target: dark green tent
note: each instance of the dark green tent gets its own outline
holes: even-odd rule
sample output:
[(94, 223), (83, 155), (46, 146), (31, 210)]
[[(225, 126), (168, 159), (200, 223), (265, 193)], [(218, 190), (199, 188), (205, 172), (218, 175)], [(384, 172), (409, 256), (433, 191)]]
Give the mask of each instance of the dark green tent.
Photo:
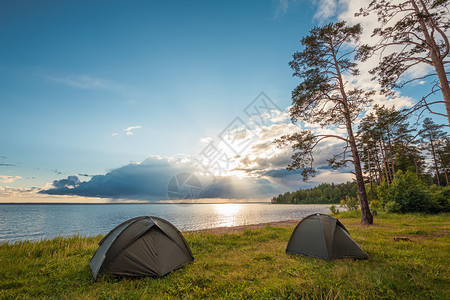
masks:
[(291, 236), (286, 249), (287, 253), (311, 256), (326, 260), (350, 258), (355, 259), (367, 259), (368, 255), (363, 251), (351, 237), (349, 233), (343, 224), (339, 220), (328, 215), (316, 213), (308, 216), (301, 220), (294, 230)]
[(119, 276), (157, 276), (161, 277), (193, 261), (194, 258), (187, 243), (182, 235), (175, 226), (165, 220), (155, 217), (144, 216), (131, 219), (122, 223), (108, 233), (99, 243), (99, 248), (90, 261), (90, 267), (95, 281), (99, 274), (109, 274)]

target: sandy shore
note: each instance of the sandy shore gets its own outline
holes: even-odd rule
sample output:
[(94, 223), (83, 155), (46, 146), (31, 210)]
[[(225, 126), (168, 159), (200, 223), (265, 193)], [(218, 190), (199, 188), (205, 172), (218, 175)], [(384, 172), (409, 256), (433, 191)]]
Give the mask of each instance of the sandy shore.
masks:
[(275, 227), (296, 226), (300, 221), (302, 219), (293, 219), (295, 220), (278, 221), (276, 222), (262, 223), (246, 225), (235, 226), (231, 227), (218, 227), (206, 229), (189, 231), (185, 231), (187, 232), (194, 233), (192, 232), (207, 233), (219, 234), (228, 233), (239, 233), (247, 229), (255, 229), (264, 227), (268, 225)]

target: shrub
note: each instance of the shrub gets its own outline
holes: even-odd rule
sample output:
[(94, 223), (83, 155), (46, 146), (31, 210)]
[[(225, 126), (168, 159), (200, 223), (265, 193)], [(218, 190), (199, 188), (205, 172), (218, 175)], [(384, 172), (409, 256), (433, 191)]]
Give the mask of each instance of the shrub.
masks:
[(438, 211), (449, 212), (450, 210), (450, 206), (449, 202), (450, 196), (450, 186), (442, 187), (437, 187), (436, 185), (432, 185), (430, 188), (431, 199), (432, 199), (435, 210)]
[(387, 189), (387, 193), (384, 186), (381, 190), (381, 195), (385, 204), (384, 207), (386, 211), (403, 213), (412, 212), (431, 212), (436, 211), (436, 206), (433, 202), (429, 190), (421, 180), (417, 178), (416, 174), (409, 171), (405, 173), (400, 170), (395, 174), (395, 178)]
[(384, 209), (389, 212), (398, 213), (402, 212), (401, 211), (401, 207), (400, 204), (399, 204), (394, 201), (390, 201), (385, 204)]
[(332, 214), (338, 214), (339, 212), (339, 208), (338, 210), (334, 204), (329, 208)]
[(381, 205), (380, 201), (376, 200), (372, 200), (369, 205), (370, 209), (373, 210), (379, 210), (381, 207)]
[(346, 195), (345, 199), (341, 200), (340, 205), (346, 207), (348, 211), (352, 210), (357, 210), (359, 207), (359, 203), (357, 199), (358, 198), (347, 196)]
[(374, 190), (376, 191), (377, 199), (379, 199), (380, 203), (382, 208), (385, 208), (385, 205), (390, 201), (389, 198), (388, 192), (389, 186), (386, 181), (384, 181)]

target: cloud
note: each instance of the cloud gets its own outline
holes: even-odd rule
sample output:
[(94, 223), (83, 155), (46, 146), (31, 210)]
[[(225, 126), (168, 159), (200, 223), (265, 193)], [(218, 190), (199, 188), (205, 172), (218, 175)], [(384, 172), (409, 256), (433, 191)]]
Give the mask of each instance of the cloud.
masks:
[[(346, 136), (346, 130), (342, 128), (321, 128), (317, 125), (308, 123), (298, 124), (286, 123), (289, 119), (288, 114), (283, 114), (285, 119), (279, 119), (279, 124), (271, 124), (267, 126), (258, 128), (256, 134), (256, 139), (250, 145), (247, 150), (237, 157), (235, 157), (235, 170), (245, 171), (250, 176), (270, 176), (272, 171), (284, 168), (292, 162), (292, 157), (293, 152), (291, 147), (287, 146), (279, 149), (274, 141), (283, 135), (292, 134), (304, 129), (309, 129), (316, 133), (319, 129), (322, 134), (330, 134), (342, 136)], [(314, 167), (329, 166), (327, 161), (333, 154), (342, 152), (344, 144), (338, 139), (327, 139), (317, 145), (314, 154)], [(296, 178), (300, 178), (298, 175), (297, 173)]]
[(83, 173), (79, 173), (78, 176), (89, 177), (94, 176), (92, 175), (91, 175)]
[[(130, 135), (134, 135), (134, 134), (133, 130), (137, 129), (141, 129), (143, 127), (139, 125), (137, 126), (130, 126), (122, 130), (125, 131), (125, 135), (130, 136)], [(113, 132), (112, 134), (113, 138), (115, 136), (120, 136), (121, 134), (117, 132)]]
[(7, 157), (2, 155), (0, 155), (0, 167), (11, 167), (16, 166), (16, 164), (8, 163), (6, 161)]
[(58, 175), (60, 175), (64, 173), (62, 172), (57, 169), (52, 169), (54, 170), (49, 170), (52, 172)]
[(131, 131), (135, 129), (140, 129), (143, 127), (141, 126), (137, 125), (139, 126), (132, 126), (128, 127), (125, 129), (124, 130), (126, 133), (126, 135), (132, 135), (135, 134)]
[(341, 172), (334, 170), (325, 170), (321, 169), (314, 179), (315, 182), (320, 183), (343, 183), (354, 180), (354, 175), (351, 173), (347, 173)]
[(78, 89), (91, 90), (105, 90), (115, 92), (122, 91), (127, 88), (123, 85), (116, 82), (100, 78), (96, 78), (89, 75), (78, 75), (56, 76), (46, 75), (45, 78), (48, 81), (64, 85), (74, 88)]
[(79, 186), (80, 182), (77, 176), (75, 175), (70, 175), (72, 176), (68, 176), (67, 179), (55, 180), (53, 182), (53, 186), (57, 189), (73, 187)]
[(275, 0), (276, 3), (275, 18), (277, 18), (281, 15), (287, 12), (287, 11), (289, 7), (289, 0)]
[(210, 144), (213, 140), (212, 138), (208, 137), (204, 138), (201, 138), (200, 141), (201, 143), (206, 144)]
[(321, 21), (321, 23), (323, 23), (330, 18), (334, 16), (335, 16), (337, 8), (338, 8), (338, 1), (334, 0), (320, 0), (314, 2), (317, 3), (318, 7), (316, 12), (314, 16), (314, 19)]
[[(73, 175), (61, 180), (55, 180), (50, 188), (40, 191), (41, 194), (60, 195), (75, 195), (89, 197), (132, 199), (155, 200), (168, 200), (168, 185), (172, 178), (178, 174), (185, 173), (189, 173), (198, 174), (195, 164), (195, 160), (184, 157), (180, 159), (163, 158), (154, 156), (148, 158), (140, 163), (127, 165), (113, 170), (104, 175), (95, 175), (88, 181), (80, 182), (77, 176)], [(203, 191), (199, 198), (255, 199), (258, 198), (269, 198), (280, 191), (268, 180), (261, 178), (239, 178), (235, 176), (225, 176), (213, 178), (205, 176), (198, 175), (203, 187)]]
[(23, 177), (18, 176), (14, 176), (0, 175), (0, 182), (3, 183), (10, 183), (14, 182), (14, 181), (19, 179)]

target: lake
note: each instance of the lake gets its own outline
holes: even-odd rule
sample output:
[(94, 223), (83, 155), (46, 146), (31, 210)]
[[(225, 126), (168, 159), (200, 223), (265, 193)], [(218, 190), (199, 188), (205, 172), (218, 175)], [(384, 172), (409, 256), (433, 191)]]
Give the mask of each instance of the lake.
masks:
[(88, 236), (94, 236), (107, 233), (117, 225), (124, 221), (134, 217), (147, 215), (160, 217), (169, 221), (182, 231), (188, 231), (218, 227), (245, 225), (302, 218), (313, 213), (329, 213), (329, 205), (293, 205), (262, 203), (251, 203), (245, 204), (232, 203), (228, 204), (76, 204), (0, 204), (0, 242), (10, 241), (33, 240), (46, 239), (58, 236), (68, 236), (76, 234)]

